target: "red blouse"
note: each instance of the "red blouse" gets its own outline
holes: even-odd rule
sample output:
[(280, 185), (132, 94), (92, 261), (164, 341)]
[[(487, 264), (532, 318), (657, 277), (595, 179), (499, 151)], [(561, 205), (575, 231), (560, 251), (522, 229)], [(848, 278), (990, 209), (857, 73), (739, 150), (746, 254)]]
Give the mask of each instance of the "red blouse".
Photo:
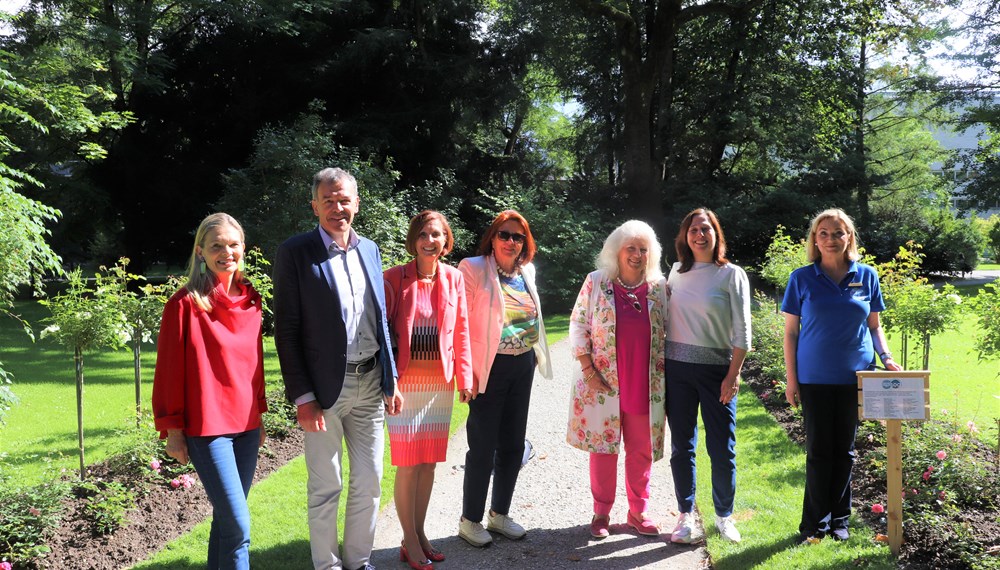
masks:
[(243, 285), (239, 294), (231, 297), (219, 285), (212, 299), (213, 311), (206, 312), (197, 306), (186, 289), (181, 289), (171, 297), (165, 306), (157, 345), (158, 349), (153, 386), (152, 403), (156, 429), (165, 437), (167, 429), (182, 429), (187, 436), (209, 436), (244, 432), (261, 426), (260, 415), (267, 411), (263, 372), (262, 315), (260, 295), (249, 285)]

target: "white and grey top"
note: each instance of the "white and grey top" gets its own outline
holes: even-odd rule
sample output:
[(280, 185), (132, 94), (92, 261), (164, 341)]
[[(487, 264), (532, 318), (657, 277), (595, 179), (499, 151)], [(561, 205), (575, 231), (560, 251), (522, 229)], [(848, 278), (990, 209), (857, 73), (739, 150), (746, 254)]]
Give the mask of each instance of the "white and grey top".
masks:
[(751, 349), (751, 334), (750, 289), (748, 277), (743, 269), (731, 263), (720, 267), (712, 263), (695, 262), (690, 270), (684, 273), (679, 272), (680, 263), (674, 263), (667, 280), (671, 292), (669, 322), (665, 352), (667, 359), (698, 364), (727, 365), (732, 360), (732, 348)]

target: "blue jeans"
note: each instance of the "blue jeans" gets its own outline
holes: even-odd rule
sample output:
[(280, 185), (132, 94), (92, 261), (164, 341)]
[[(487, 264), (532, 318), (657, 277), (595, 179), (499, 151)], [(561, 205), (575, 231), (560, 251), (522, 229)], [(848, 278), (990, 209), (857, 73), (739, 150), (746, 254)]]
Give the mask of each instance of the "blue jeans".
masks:
[(729, 365), (713, 365), (686, 363), (667, 359), (665, 368), (668, 418), (671, 435), (671, 465), (679, 511), (683, 513), (692, 512), (695, 499), (697, 427), (697, 413), (700, 405), (706, 432), (706, 448), (711, 461), (713, 501), (716, 515), (724, 517), (733, 513), (736, 484), (735, 439), (737, 401), (735, 395), (726, 406), (720, 402), (721, 383), (729, 369)]
[(249, 569), (250, 517), (247, 499), (257, 462), (260, 437), (260, 427), (243, 433), (203, 437), (190, 435), (186, 438), (189, 455), (213, 507), (213, 515), (210, 533), (207, 566), (210, 570), (235, 569)]

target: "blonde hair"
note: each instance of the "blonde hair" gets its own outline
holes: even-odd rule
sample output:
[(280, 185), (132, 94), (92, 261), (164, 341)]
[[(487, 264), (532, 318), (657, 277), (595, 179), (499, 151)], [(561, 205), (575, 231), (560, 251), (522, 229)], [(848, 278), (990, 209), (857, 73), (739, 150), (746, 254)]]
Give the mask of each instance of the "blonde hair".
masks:
[[(244, 231), (240, 224), (230, 215), (223, 213), (215, 213), (204, 218), (197, 229), (187, 272), (187, 280), (183, 288), (187, 290), (199, 308), (210, 313), (212, 309), (212, 297), (217, 284), (217, 280), (213, 272), (208, 270), (202, 271), (201, 266), (203, 258), (197, 254), (197, 247), (204, 249), (207, 236), (212, 231), (222, 227), (229, 227), (236, 230), (239, 234), (241, 243), (245, 241)], [(234, 277), (235, 282), (244, 282), (244, 277), (242, 270), (238, 269)]]
[(624, 244), (634, 239), (641, 239), (647, 241), (649, 249), (646, 266), (644, 272), (644, 280), (649, 283), (658, 280), (663, 276), (660, 266), (662, 249), (654, 230), (647, 223), (637, 220), (629, 220), (617, 227), (606, 239), (601, 251), (598, 255), (596, 261), (597, 268), (603, 271), (608, 277), (613, 279), (619, 275), (618, 262), (618, 254)]
[(821, 256), (816, 245), (816, 240), (815, 238), (818, 226), (822, 222), (828, 219), (834, 219), (840, 222), (845, 226), (850, 237), (850, 241), (845, 252), (845, 259), (848, 261), (857, 261), (860, 257), (857, 244), (857, 232), (852, 219), (846, 212), (838, 208), (830, 208), (819, 213), (812, 219), (806, 243), (806, 248), (807, 258), (809, 262), (814, 262), (820, 259)]

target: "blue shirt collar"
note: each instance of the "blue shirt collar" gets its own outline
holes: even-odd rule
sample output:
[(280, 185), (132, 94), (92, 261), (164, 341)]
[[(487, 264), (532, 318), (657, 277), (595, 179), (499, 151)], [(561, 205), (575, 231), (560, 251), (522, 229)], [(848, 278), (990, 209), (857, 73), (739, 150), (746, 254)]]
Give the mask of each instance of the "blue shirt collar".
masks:
[[(849, 278), (853, 279), (859, 272), (859, 266), (858, 261), (852, 260), (845, 276), (845, 278)], [(820, 261), (816, 260), (813, 265), (814, 271), (817, 276), (823, 275), (822, 267), (821, 269), (820, 265)]]
[[(330, 252), (331, 245), (335, 245), (337, 249), (343, 250), (339, 245), (335, 243), (333, 239), (321, 226), (317, 227), (321, 239), (326, 250)], [(360, 239), (352, 227), (349, 229), (348, 250), (350, 250), (357, 247), (360, 241)]]

